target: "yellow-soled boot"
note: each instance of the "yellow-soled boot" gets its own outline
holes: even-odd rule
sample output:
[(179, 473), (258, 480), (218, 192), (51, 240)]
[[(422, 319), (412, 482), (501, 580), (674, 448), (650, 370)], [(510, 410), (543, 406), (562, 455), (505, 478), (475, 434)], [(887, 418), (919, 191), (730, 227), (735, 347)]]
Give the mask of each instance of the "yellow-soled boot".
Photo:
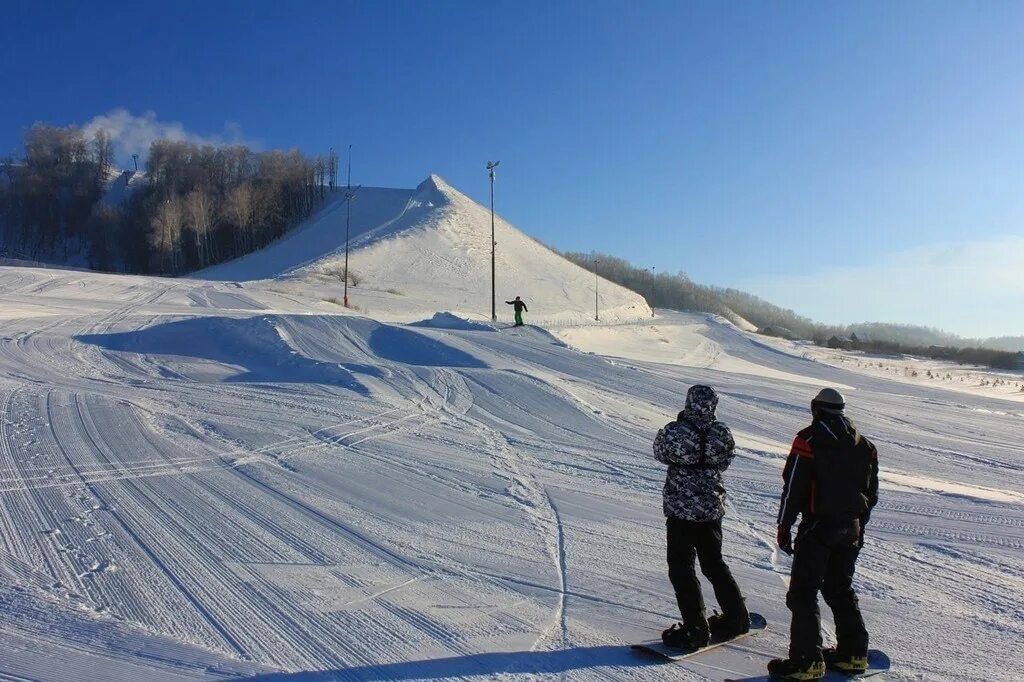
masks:
[(774, 680), (795, 680), (804, 681), (819, 680), (824, 677), (826, 670), (825, 662), (819, 658), (804, 658), (800, 659), (773, 659), (768, 665), (769, 676)]
[(848, 675), (859, 675), (865, 673), (868, 667), (868, 658), (866, 652), (859, 652), (853, 653), (831, 648), (823, 650), (822, 654), (827, 668), (841, 672)]

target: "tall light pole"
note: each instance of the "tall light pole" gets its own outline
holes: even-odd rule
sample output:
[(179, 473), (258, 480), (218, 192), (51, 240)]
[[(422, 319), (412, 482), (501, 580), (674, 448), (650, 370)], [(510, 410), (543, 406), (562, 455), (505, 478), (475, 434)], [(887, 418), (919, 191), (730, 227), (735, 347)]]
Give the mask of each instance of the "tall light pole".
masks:
[(595, 321), (599, 321), (598, 296), (598, 291), (599, 279), (597, 271), (597, 266), (599, 259), (595, 254), (594, 261), (594, 267), (593, 267), (595, 278)]
[(496, 310), (496, 293), (495, 274), (496, 266), (495, 245), (496, 247), (495, 234), (494, 203), (494, 190), (495, 170), (501, 161), (490, 162), (489, 160), (486, 167), (488, 171), (490, 181), (491, 225), (491, 257), (492, 321), (497, 321)]
[(345, 253), (344, 280), (344, 290), (343, 301), (344, 307), (349, 308), (349, 301), (347, 292), (349, 277), (349, 247), (350, 225), (350, 215), (351, 201), (354, 195), (351, 185), (351, 168), (352, 146), (350, 143), (349, 147), (347, 177), (346, 198), (346, 230)]
[[(653, 279), (656, 284), (655, 274), (656, 266), (652, 266), (651, 269), (652, 277), (652, 281)], [(655, 318), (655, 312), (653, 306), (651, 306), (652, 314), (652, 318)], [(654, 292), (654, 288), (652, 285), (652, 295)]]

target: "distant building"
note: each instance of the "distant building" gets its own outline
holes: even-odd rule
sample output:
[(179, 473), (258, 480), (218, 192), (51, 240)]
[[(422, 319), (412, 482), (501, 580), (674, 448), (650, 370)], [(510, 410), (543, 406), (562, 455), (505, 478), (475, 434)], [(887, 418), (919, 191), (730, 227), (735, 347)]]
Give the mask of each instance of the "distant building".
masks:
[(789, 329), (779, 326), (767, 326), (758, 330), (759, 334), (793, 340), (797, 338), (795, 334)]
[(827, 347), (834, 349), (851, 349), (854, 345), (854, 340), (852, 339), (837, 335), (833, 335), (826, 343)]

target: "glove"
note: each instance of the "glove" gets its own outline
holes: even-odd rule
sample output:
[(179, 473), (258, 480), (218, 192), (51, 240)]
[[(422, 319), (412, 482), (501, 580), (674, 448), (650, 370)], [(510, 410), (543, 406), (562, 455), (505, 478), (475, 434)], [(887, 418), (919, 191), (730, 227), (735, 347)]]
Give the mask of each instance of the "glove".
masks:
[(794, 550), (793, 551), (791, 532), (790, 527), (778, 526), (777, 533), (777, 544), (782, 551), (788, 555), (792, 555)]

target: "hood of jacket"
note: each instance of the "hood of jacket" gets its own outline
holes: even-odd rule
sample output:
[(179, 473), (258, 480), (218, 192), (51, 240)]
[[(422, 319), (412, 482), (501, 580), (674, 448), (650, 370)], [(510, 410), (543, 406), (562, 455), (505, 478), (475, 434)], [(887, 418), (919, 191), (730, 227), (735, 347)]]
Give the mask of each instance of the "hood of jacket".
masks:
[(856, 427), (849, 418), (841, 414), (818, 414), (813, 423), (816, 432), (826, 439), (833, 439), (840, 443), (857, 444), (861, 437)]
[(688, 421), (700, 426), (710, 425), (716, 418), (716, 411), (719, 398), (716, 392), (712, 387), (704, 385), (693, 385), (688, 391), (684, 409), (678, 416), (680, 421)]

